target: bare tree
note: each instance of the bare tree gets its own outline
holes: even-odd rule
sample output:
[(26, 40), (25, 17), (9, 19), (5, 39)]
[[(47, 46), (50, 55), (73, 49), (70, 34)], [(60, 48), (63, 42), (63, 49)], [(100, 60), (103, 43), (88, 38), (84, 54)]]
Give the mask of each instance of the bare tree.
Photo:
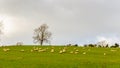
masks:
[(38, 43), (42, 46), (44, 42), (46, 43), (50, 43), (50, 38), (52, 34), (52, 33), (48, 31), (48, 28), (47, 24), (42, 24), (42, 25), (34, 30), (34, 34), (33, 39), (34, 39), (34, 43)]
[(105, 40), (99, 42), (96, 44), (100, 47), (106, 47), (107, 46), (108, 47), (109, 42)]
[(16, 45), (18, 46), (22, 46), (23, 44), (23, 42), (17, 42)]

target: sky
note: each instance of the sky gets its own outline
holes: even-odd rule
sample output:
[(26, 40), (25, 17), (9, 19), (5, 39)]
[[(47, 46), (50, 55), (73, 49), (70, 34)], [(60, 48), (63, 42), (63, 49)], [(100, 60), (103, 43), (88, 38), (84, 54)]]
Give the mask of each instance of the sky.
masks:
[(53, 32), (52, 33), (51, 44), (61, 45), (70, 44), (68, 43), (75, 44), (79, 44), (79, 45), (83, 44), (96, 43), (99, 41), (106, 40), (110, 42), (111, 43), (116, 43), (114, 42), (120, 43), (120, 0), (0, 0), (0, 20), (3, 20), (3, 23), (6, 22), (6, 24), (10, 24), (5, 27), (6, 28), (9, 30), (5, 32), (1, 39), (3, 44), (16, 44), (16, 42), (20, 41), (24, 43), (25, 44), (34, 44), (32, 36), (33, 38), (34, 29), (38, 27), (42, 24), (46, 23), (49, 27), (49, 31)]

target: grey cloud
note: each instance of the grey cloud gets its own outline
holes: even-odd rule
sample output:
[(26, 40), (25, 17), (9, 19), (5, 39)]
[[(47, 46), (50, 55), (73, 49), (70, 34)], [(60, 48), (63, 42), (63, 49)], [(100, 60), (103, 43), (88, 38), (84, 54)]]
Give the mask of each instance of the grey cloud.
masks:
[[(32, 32), (34, 28), (39, 27), (37, 26), (45, 22), (46, 23), (50, 26), (50, 29), (53, 33), (53, 43), (57, 44), (61, 44), (66, 42), (70, 40), (75, 42), (73, 42), (74, 43), (82, 43), (88, 39), (91, 38), (90, 40), (94, 40), (95, 39), (97, 35), (102, 34), (120, 33), (120, 31), (118, 31), (119, 27), (120, 17), (120, 1), (118, 0), (78, 0), (33, 0), (0, 0), (0, 14), (11, 16), (19, 19), (15, 22), (19, 25), (19, 23), (23, 23), (23, 28), (27, 27), (24, 32), (23, 30), (22, 27), (20, 32), (25, 33), (27, 34), (23, 35), (22, 34), (21, 41), (23, 37), (25, 40), (31, 39), (31, 40), (27, 41), (26, 41), (26, 45), (29, 41), (29, 43), (32, 43), (32, 40), (30, 37), (29, 39), (27, 35), (32, 36)], [(13, 38), (18, 38), (19, 33), (18, 35), (16, 32), (16, 37)], [(80, 42), (78, 42), (79, 39)], [(78, 41), (76, 42), (74, 41)], [(84, 40), (81, 40), (82, 39)], [(65, 41), (62, 41), (63, 40)]]

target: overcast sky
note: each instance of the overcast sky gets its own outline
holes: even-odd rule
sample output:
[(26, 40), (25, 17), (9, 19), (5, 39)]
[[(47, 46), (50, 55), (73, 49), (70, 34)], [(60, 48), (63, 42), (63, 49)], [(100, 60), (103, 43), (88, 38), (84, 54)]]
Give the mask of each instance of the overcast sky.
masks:
[(4, 44), (14, 44), (18, 41), (22, 41), (25, 44), (33, 44), (33, 40), (32, 38), (33, 34), (33, 30), (38, 27), (42, 24), (44, 23), (48, 24), (49, 28), (49, 30), (53, 33), (51, 43), (54, 44), (66, 44), (70, 43), (75, 44), (80, 44), (95, 43), (102, 40), (108, 40), (111, 42), (119, 42), (120, 34), (120, 0), (0, 0), (0, 16), (3, 16), (8, 19), (12, 20), (11, 24), (14, 25), (14, 31), (8, 34), (6, 34), (1, 38), (4, 40), (2, 40)]

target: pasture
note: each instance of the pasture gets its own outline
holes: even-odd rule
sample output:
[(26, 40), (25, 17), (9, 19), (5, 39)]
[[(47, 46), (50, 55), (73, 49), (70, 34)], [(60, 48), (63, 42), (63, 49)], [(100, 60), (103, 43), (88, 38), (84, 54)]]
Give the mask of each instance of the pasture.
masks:
[(5, 47), (0, 47), (0, 68), (120, 68), (120, 48), (93, 48), (85, 47), (87, 48), (81, 47), (73, 47), (57, 46), (7, 46)]

